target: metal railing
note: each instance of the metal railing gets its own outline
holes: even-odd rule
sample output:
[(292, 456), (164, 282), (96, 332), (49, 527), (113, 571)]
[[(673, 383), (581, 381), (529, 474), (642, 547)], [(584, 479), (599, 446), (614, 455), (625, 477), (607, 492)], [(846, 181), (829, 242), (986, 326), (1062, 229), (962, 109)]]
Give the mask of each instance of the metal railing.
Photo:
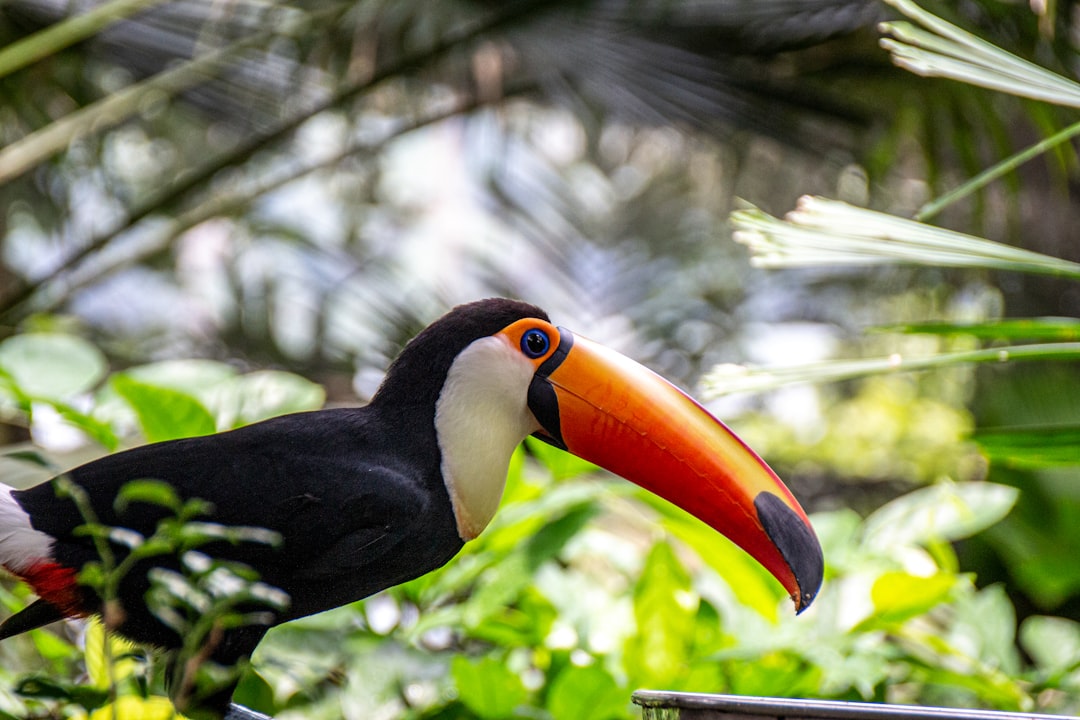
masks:
[(643, 720), (946, 720), (1062, 720), (1062, 716), (1030, 713), (837, 701), (790, 699), (640, 690), (633, 694), (633, 702), (643, 708)]

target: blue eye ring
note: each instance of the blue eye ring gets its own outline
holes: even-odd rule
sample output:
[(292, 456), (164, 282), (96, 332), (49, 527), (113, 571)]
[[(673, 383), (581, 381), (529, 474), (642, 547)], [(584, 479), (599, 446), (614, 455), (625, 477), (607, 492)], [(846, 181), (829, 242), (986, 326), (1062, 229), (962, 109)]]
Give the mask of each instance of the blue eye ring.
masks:
[(547, 333), (539, 329), (534, 328), (526, 331), (522, 336), (520, 346), (523, 353), (529, 358), (534, 359), (541, 357), (547, 353), (550, 348), (550, 340)]

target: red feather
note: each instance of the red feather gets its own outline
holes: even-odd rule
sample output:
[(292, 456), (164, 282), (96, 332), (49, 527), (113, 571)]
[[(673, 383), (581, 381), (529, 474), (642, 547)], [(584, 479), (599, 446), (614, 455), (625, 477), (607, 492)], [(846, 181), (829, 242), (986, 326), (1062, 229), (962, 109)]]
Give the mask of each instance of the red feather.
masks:
[(77, 581), (77, 571), (49, 560), (39, 560), (17, 573), (26, 583), (30, 585), (38, 596), (55, 607), (67, 617), (83, 617), (90, 614), (82, 608), (82, 596)]

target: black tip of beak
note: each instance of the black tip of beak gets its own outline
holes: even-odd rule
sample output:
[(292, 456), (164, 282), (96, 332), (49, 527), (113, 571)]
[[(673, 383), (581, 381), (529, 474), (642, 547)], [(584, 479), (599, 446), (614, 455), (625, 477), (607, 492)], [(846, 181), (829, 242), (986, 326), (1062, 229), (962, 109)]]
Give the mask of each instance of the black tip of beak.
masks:
[(796, 605), (796, 612), (800, 613), (810, 605), (819, 591), (823, 578), (823, 556), (819, 542), (808, 524), (779, 497), (768, 492), (760, 492), (754, 501), (758, 517), (766, 533), (779, 550), (794, 575), (799, 589), (798, 596), (793, 598)]

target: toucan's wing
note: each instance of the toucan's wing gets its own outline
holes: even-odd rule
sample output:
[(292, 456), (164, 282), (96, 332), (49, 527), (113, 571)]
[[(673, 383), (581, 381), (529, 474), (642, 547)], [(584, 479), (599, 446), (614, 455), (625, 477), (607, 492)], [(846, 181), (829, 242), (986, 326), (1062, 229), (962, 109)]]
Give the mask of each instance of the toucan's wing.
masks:
[(433, 503), (431, 494), (424, 492), (413, 479), (385, 468), (373, 468), (349, 497), (335, 504), (333, 513), (318, 512), (316, 508), (331, 500), (308, 501), (311, 513), (301, 510), (293, 514), (289, 523), (280, 528), (284, 539), (279, 563), (267, 580), (290, 593), (292, 602), (287, 615), (300, 617), (358, 600), (386, 588), (412, 579), (444, 564), (462, 547), (463, 542), (457, 533), (448, 499), (444, 504)]

